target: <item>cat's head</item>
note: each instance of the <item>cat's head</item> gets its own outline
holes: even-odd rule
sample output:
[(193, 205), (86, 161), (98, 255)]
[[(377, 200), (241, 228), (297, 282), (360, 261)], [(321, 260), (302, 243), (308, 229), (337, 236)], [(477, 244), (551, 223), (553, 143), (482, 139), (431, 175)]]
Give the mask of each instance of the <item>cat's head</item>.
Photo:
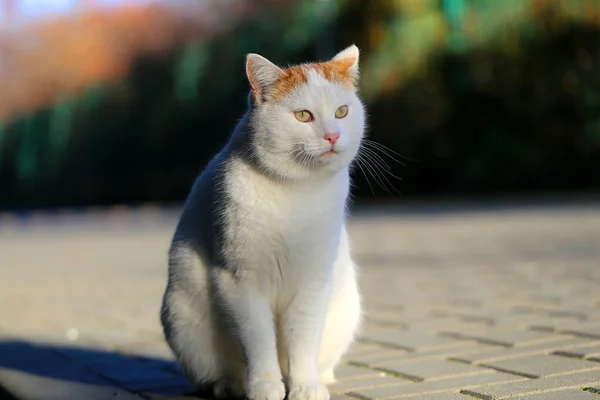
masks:
[(260, 55), (252, 54), (247, 55), (246, 70), (251, 88), (253, 104), (251, 141), (255, 155), (262, 167), (284, 178), (301, 179), (341, 170), (349, 165), (357, 154), (364, 131), (365, 121), (365, 112), (357, 93), (359, 50), (354, 45), (338, 53), (330, 62), (305, 64), (284, 68), (278, 67)]

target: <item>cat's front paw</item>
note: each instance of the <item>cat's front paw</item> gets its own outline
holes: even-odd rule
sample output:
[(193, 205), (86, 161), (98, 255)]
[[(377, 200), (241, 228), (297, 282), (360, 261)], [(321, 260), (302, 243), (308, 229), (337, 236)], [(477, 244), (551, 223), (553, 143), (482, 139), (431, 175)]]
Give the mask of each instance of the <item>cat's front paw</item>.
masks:
[(288, 398), (290, 400), (330, 400), (330, 395), (326, 385), (320, 382), (310, 382), (304, 384), (293, 387), (290, 391)]
[(248, 397), (251, 400), (282, 400), (285, 396), (285, 388), (283, 382), (279, 381), (257, 381), (249, 384)]

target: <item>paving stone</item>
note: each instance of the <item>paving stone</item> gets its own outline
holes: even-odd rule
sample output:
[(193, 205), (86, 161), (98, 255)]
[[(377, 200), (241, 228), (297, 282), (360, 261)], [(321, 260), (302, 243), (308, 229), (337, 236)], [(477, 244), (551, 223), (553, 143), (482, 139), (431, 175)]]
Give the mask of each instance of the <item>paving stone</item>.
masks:
[(370, 342), (374, 342), (411, 351), (418, 351), (465, 346), (463, 342), (459, 340), (413, 332), (390, 331), (370, 335), (363, 338)]
[(404, 350), (387, 348), (389, 349), (385, 352), (381, 352), (370, 354), (365, 354), (358, 356), (347, 356), (343, 358), (352, 362), (366, 365), (370, 365), (374, 362), (379, 360), (396, 359), (400, 358), (408, 354), (416, 354)]
[(581, 390), (577, 389), (569, 389), (563, 390), (527, 395), (526, 397), (516, 397), (510, 399), (514, 400), (598, 400), (599, 396), (595, 394)]
[(419, 396), (419, 399), (424, 400), (469, 400), (470, 398), (469, 396), (463, 395), (459, 393), (451, 392), (447, 392), (445, 393), (438, 393), (426, 394), (422, 396)]
[(358, 363), (371, 366), (377, 363), (393, 360), (403, 363), (432, 360), (442, 360), (466, 353), (471, 352), (479, 352), (496, 350), (497, 348), (506, 349), (503, 347), (479, 343), (475, 341), (464, 341), (464, 346), (419, 351), (415, 352), (403, 352), (393, 353), (393, 349), (386, 353), (380, 353), (352, 358), (351, 360)]
[[(508, 346), (528, 346), (540, 343), (548, 343), (554, 341), (562, 340), (563, 336), (558, 335), (551, 333), (527, 330), (517, 331), (498, 331), (490, 330), (483, 335), (469, 335), (457, 334), (455, 336)], [(449, 336), (453, 336), (453, 332), (448, 332)]]
[(554, 328), (563, 325), (567, 325), (580, 322), (581, 318), (571, 317), (560, 317), (536, 314), (519, 314), (517, 315), (504, 317), (497, 321), (493, 326), (495, 328), (501, 328), (509, 330), (513, 330), (517, 329), (522, 330), (528, 330), (532, 327), (541, 327)]
[(529, 302), (529, 304), (520, 304), (517, 306), (515, 306), (515, 310), (523, 311), (527, 313), (542, 314), (542, 316), (562, 318), (573, 319), (577, 319), (582, 320), (586, 318), (586, 314), (582, 307), (578, 307), (577, 309), (568, 309), (565, 307), (551, 307), (537, 306), (533, 303)]
[(144, 380), (137, 382), (131, 382), (123, 383), (116, 381), (120, 387), (133, 392), (148, 392), (164, 394), (179, 394), (192, 393), (197, 389), (186, 379), (182, 377), (178, 378), (175, 378), (155, 380)]
[(600, 384), (596, 385), (586, 385), (586, 387), (582, 388), (593, 393), (600, 394)]
[(349, 365), (344, 365), (342, 364), (337, 367), (334, 372), (335, 379), (339, 381), (347, 379), (350, 379), (366, 377), (374, 377), (379, 376), (381, 371), (373, 371), (375, 370)]
[(380, 309), (378, 310), (368, 310), (365, 314), (365, 318), (370, 321), (379, 321), (388, 323), (392, 324), (396, 324), (401, 323), (401, 311), (397, 311), (386, 309)]
[(600, 342), (596, 341), (588, 345), (575, 347), (566, 349), (558, 349), (552, 352), (553, 354), (570, 357), (582, 358), (587, 359), (595, 359), (600, 358)]
[(359, 378), (342, 380), (333, 384), (328, 386), (331, 393), (346, 393), (352, 391), (369, 388), (403, 384), (409, 384), (412, 382), (395, 377), (380, 372), (378, 375)]
[(188, 395), (190, 396), (182, 395), (184, 396), (179, 395), (161, 394), (147, 393), (143, 393), (144, 398), (154, 400), (201, 400), (199, 399), (206, 400), (211, 400), (209, 396), (201, 397), (196, 396), (198, 395)]
[(149, 365), (133, 360), (129, 360), (93, 367), (93, 370), (106, 377), (125, 386), (141, 383), (166, 382), (180, 382), (185, 380), (182, 375), (178, 375), (165, 368), (160, 368), (154, 365)]
[(580, 371), (595, 368), (600, 368), (600, 364), (572, 358), (562, 357), (554, 355), (533, 355), (529, 356), (502, 360), (481, 364), (481, 365), (501, 371), (517, 374), (533, 378), (536, 378), (564, 373)]
[(462, 392), (482, 399), (502, 399), (542, 392), (554, 390), (557, 388), (568, 389), (577, 389), (592, 386), (600, 383), (600, 368), (598, 369), (576, 373), (560, 375), (537, 379), (529, 379), (525, 381), (511, 383), (491, 386), (486, 385), (481, 387), (464, 389)]
[(576, 351), (577, 346), (588, 346), (590, 342), (588, 339), (575, 337), (563, 336), (564, 340), (559, 340), (548, 343), (540, 343), (529, 346), (523, 346), (507, 348), (503, 347), (497, 347), (483, 351), (473, 351), (465, 350), (463, 354), (458, 354), (450, 356), (451, 359), (466, 362), (477, 364), (487, 362), (504, 359), (521, 357), (530, 355), (541, 354), (547, 354), (560, 349), (566, 349)]
[(596, 338), (600, 338), (600, 323), (596, 322), (589, 323), (582, 323), (577, 326), (570, 328), (562, 329), (561, 332), (574, 334), (586, 337)]
[[(109, 385), (108, 381), (104, 379), (84, 368), (61, 356), (57, 352), (18, 341), (12, 342), (0, 342), (0, 367), (17, 371), (24, 371), (30, 374), (54, 378), (58, 380), (71, 381), (95, 385)], [(9, 375), (17, 380), (22, 377)], [(0, 380), (0, 386), (4, 383)]]
[(460, 376), (484, 374), (493, 372), (488, 369), (451, 361), (438, 360), (404, 363), (400, 360), (392, 360), (390, 361), (377, 363), (372, 367), (384, 370), (389, 371), (411, 380), (417, 381), (441, 379)]
[(378, 399), (414, 397), (419, 397), (426, 394), (440, 393), (452, 391), (458, 391), (462, 389), (473, 388), (483, 385), (513, 383), (528, 380), (527, 378), (499, 372), (492, 371), (492, 373), (470, 376), (463, 376), (451, 379), (438, 380), (382, 387), (352, 391), (349, 395), (366, 399)]
[(330, 400), (356, 400), (348, 396), (346, 396), (342, 394), (332, 394), (330, 398)]
[(94, 372), (128, 389), (138, 391), (144, 390), (148, 391), (159, 387), (178, 386), (189, 386), (189, 383), (178, 370), (177, 365), (170, 361), (144, 357), (124, 356), (116, 353), (93, 351), (78, 349), (60, 349), (56, 350), (70, 359), (74, 363)]
[(382, 346), (375, 344), (371, 344), (365, 343), (355, 342), (346, 354), (346, 357), (358, 357), (364, 355), (378, 354), (385, 353), (389, 352), (391, 350), (387, 347)]
[[(446, 317), (443, 321), (438, 318), (429, 318), (425, 320), (407, 322), (407, 331), (424, 332), (431, 334), (437, 334), (442, 326), (444, 331), (460, 332), (464, 333), (467, 332), (472, 334), (476, 332), (478, 333), (485, 332), (491, 325), (481, 321), (465, 321), (447, 318)], [(514, 330), (514, 325), (512, 327)]]
[(98, 400), (113, 400), (117, 399), (128, 400), (141, 400), (142, 397), (104, 383), (98, 384), (65, 379), (52, 378), (15, 370), (0, 368), (0, 386), (20, 400), (44, 400), (48, 399), (57, 400), (71, 400), (75, 399)]

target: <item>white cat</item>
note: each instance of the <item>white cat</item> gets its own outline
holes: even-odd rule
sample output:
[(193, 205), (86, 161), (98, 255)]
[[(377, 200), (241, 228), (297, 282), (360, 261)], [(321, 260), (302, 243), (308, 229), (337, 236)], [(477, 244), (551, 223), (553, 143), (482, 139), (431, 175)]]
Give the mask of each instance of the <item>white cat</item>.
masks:
[(358, 152), (364, 132), (365, 113), (357, 92), (359, 49), (352, 45), (327, 62), (300, 65), (282, 69), (257, 54), (247, 55), (246, 70), (251, 87), (248, 110), (224, 148), (197, 179), (186, 203), (171, 246), (168, 285), (164, 296), (161, 317), (166, 338), (188, 376), (199, 386), (212, 385), (216, 397), (247, 395), (250, 400), (282, 400), (287, 386), (290, 400), (328, 400), (330, 395), (325, 384), (334, 381), (333, 369), (354, 338), (361, 319), (360, 299), (345, 225), (346, 205), (349, 192), (349, 168)]

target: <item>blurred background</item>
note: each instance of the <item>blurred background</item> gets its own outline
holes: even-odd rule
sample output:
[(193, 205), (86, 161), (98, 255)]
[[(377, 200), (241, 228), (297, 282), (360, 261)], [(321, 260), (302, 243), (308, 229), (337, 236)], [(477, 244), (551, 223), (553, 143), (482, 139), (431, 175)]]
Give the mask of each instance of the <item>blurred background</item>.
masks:
[(600, 188), (600, 0), (90, 0), (0, 0), (0, 205), (1, 209), (177, 202), (183, 201), (195, 176), (222, 145), (244, 110), (248, 86), (244, 72), (244, 54), (255, 51), (282, 65), (328, 58), (354, 42), (361, 48), (361, 92), (370, 113), (369, 138), (383, 145), (371, 158), (370, 169), (356, 170), (358, 202), (364, 202), (451, 197), (595, 192)]

